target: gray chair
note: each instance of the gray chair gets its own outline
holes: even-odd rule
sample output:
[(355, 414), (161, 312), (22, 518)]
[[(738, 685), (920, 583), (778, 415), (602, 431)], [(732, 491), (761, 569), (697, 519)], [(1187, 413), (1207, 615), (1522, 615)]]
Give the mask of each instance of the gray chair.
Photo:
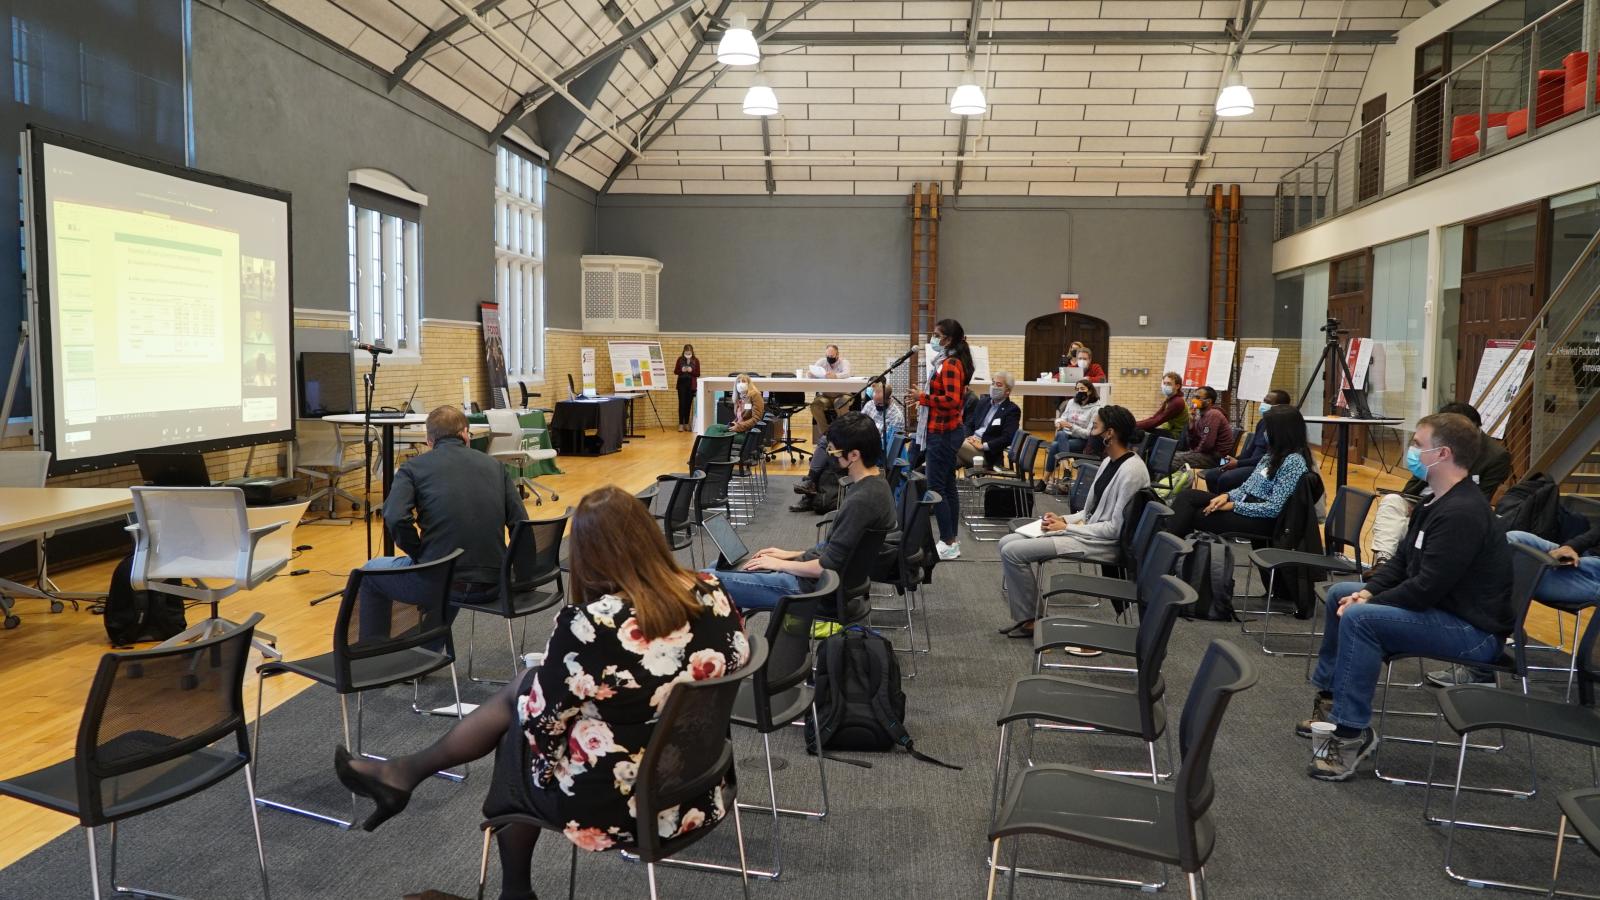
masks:
[[(119, 822), (172, 804), (210, 788), (243, 770), (263, 897), (270, 897), (251, 766), (252, 753), (243, 707), (243, 681), (258, 615), (199, 641), (177, 647), (104, 654), (92, 679), (74, 758), (0, 782), (0, 794), (77, 818), (88, 843), (92, 898), (102, 897), (95, 828), (110, 825), (110, 882), (115, 893), (157, 897), (173, 895), (119, 885), (116, 868)], [(175, 842), (194, 837), (189, 832), (167, 834)], [(73, 893), (64, 885), (58, 885), (60, 897)]]
[(1040, 765), (1027, 769), (1017, 780), (989, 836), (992, 843), (987, 896), (992, 900), (999, 870), (1009, 870), (1008, 896), (1015, 893), (1018, 841), (1012, 840), (1010, 866), (999, 865), (1001, 840), (1026, 834), (1041, 835), (1161, 862), (1164, 874), (1159, 882), (1083, 875), (1068, 875), (1069, 880), (1155, 890), (1166, 885), (1165, 867), (1173, 864), (1186, 874), (1190, 900), (1204, 896), (1204, 866), (1214, 851), (1217, 829), (1211, 809), (1217, 794), (1209, 764), (1217, 735), (1233, 695), (1254, 686), (1258, 677), (1250, 660), (1232, 644), (1214, 639), (1201, 660), (1182, 711), (1179, 728), (1181, 760), (1175, 779), (1170, 784), (1154, 784), (1122, 778), (1068, 765)]
[[(1119, 623), (1064, 616), (1049, 616), (1036, 620), (1034, 636), (1034, 673), (1046, 669), (1078, 668), (1094, 671), (1136, 672), (1136, 668), (1080, 665), (1063, 663), (1043, 664), (1044, 653), (1074, 647), (1098, 650), (1118, 656), (1137, 658), (1139, 627)], [(1150, 596), (1161, 576), (1180, 574), (1180, 568), (1193, 549), (1193, 543), (1166, 533), (1157, 533), (1150, 543), (1140, 562), (1138, 578), (1134, 585), (1137, 595), (1131, 602), (1137, 604), (1137, 596)]]
[[(1248, 555), (1252, 570), (1261, 569), (1267, 581), (1267, 592), (1262, 598), (1262, 608), (1254, 613), (1259, 616), (1260, 630), (1251, 632), (1246, 625), (1240, 625), (1243, 633), (1259, 637), (1262, 651), (1270, 655), (1306, 656), (1306, 678), (1310, 676), (1310, 661), (1316, 654), (1314, 645), (1306, 651), (1289, 651), (1275, 650), (1268, 646), (1271, 618), (1275, 613), (1270, 609), (1279, 571), (1291, 569), (1303, 569), (1324, 577), (1335, 576), (1358, 577), (1364, 568), (1361, 544), (1361, 532), (1376, 495), (1369, 491), (1346, 485), (1339, 488), (1324, 523), (1324, 554), (1318, 554), (1288, 549), (1266, 547), (1252, 550)], [(1316, 627), (1317, 618), (1314, 600), (1306, 634), (1308, 642), (1313, 642), (1321, 633)]]
[(516, 412), (509, 409), (490, 409), (485, 413), (492, 432), (487, 452), (511, 471), (520, 490), (525, 490), (532, 495), (537, 506), (543, 503), (541, 491), (549, 493), (552, 501), (559, 501), (559, 494), (526, 474), (527, 468), (533, 463), (557, 458), (557, 450), (538, 448), (533, 440), (544, 433), (544, 429), (524, 428)]
[(297, 419), (295, 423), (295, 472), (307, 476), (315, 489), (309, 499), (313, 506), (322, 497), (328, 497), (328, 518), (336, 518), (336, 504), (338, 498), (346, 499), (357, 512), (363, 508), (363, 500), (339, 487), (343, 478), (350, 473), (361, 470), (365, 463), (361, 456), (351, 456), (346, 453), (348, 445), (339, 424), (318, 419)]
[(1561, 854), (1569, 824), (1594, 853), (1600, 856), (1600, 788), (1568, 791), (1556, 799), (1563, 815), (1557, 830), (1555, 857), (1550, 894), (1557, 895), (1560, 879)]
[(1111, 567), (1123, 573), (1119, 576), (1076, 572), (1059, 573), (1048, 580), (1048, 587), (1041, 592), (1038, 612), (1043, 615), (1054, 598), (1063, 595), (1085, 596), (1109, 601), (1120, 606), (1132, 605), (1138, 601), (1138, 584), (1135, 576), (1139, 565), (1156, 534), (1160, 533), (1167, 522), (1175, 513), (1168, 505), (1149, 500), (1144, 506), (1134, 527), (1128, 549), (1130, 558), (1117, 560)]

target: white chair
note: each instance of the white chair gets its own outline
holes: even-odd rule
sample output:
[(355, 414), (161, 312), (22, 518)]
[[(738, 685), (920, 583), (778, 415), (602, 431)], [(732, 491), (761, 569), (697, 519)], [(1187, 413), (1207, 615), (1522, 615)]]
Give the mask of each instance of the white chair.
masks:
[(328, 496), (328, 518), (336, 518), (336, 501), (341, 497), (350, 502), (357, 511), (363, 508), (363, 500), (339, 487), (340, 480), (349, 473), (360, 470), (364, 464), (361, 458), (346, 456), (346, 444), (338, 424), (317, 419), (301, 419), (296, 421), (295, 456), (297, 473), (308, 476), (314, 483), (327, 482), (310, 496), (310, 502), (314, 503), (324, 496)]
[[(0, 451), (0, 487), (44, 487), (51, 455), (48, 451), (21, 450)], [(60, 613), (63, 608), (62, 601), (38, 590), (0, 578), (0, 611), (3, 615), (4, 628), (11, 629), (20, 625), (20, 619), (12, 613), (16, 597), (49, 600), (51, 613)], [(26, 538), (0, 542), (0, 554), (34, 542), (41, 589), (45, 588), (45, 537)]]
[[(210, 616), (160, 645), (167, 646), (208, 639), (236, 625), (218, 616), (219, 601), (240, 591), (254, 589), (284, 569), (288, 563), (287, 541), (277, 544), (278, 553), (269, 554), (262, 551), (263, 540), (291, 523), (282, 519), (252, 528), (241, 489), (229, 487), (174, 487), (132, 486), (135, 523), (126, 529), (134, 536), (134, 554), (130, 580), (134, 590), (152, 590), (211, 605)], [(266, 656), (280, 659), (271, 635), (257, 631), (251, 643)]]
[(542, 504), (541, 490), (548, 492), (553, 501), (559, 501), (559, 496), (554, 490), (544, 486), (524, 474), (526, 465), (536, 461), (554, 459), (558, 456), (555, 450), (529, 446), (531, 440), (543, 433), (542, 429), (524, 428), (515, 412), (508, 409), (491, 409), (486, 412), (491, 432), (491, 439), (487, 453), (507, 466), (514, 466), (518, 485), (527, 488), (534, 498), (537, 506)]

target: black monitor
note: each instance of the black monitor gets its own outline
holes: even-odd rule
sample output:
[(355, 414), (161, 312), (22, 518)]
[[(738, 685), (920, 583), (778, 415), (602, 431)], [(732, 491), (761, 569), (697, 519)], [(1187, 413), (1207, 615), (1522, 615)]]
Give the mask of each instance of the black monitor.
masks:
[(307, 351), (299, 354), (298, 364), (300, 417), (317, 417), (334, 414), (345, 414), (358, 412), (351, 355), (347, 352), (319, 352)]
[(208, 468), (201, 452), (141, 452), (133, 454), (142, 478), (151, 485), (166, 487), (205, 487), (211, 484)]

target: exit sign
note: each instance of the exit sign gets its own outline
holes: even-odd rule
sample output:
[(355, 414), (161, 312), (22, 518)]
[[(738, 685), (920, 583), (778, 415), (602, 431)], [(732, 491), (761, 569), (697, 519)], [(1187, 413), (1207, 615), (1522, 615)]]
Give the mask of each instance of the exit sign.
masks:
[(1074, 312), (1078, 310), (1079, 306), (1079, 294), (1063, 292), (1059, 296), (1061, 311), (1070, 312)]

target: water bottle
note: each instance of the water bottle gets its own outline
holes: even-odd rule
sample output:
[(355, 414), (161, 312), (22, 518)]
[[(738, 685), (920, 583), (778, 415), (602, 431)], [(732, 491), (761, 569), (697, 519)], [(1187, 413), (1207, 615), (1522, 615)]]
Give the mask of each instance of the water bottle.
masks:
[(1058, 382), (1065, 382), (1067, 379), (1067, 370), (1069, 366), (1069, 358), (1064, 352), (1060, 357), (1058, 363), (1057, 378)]

